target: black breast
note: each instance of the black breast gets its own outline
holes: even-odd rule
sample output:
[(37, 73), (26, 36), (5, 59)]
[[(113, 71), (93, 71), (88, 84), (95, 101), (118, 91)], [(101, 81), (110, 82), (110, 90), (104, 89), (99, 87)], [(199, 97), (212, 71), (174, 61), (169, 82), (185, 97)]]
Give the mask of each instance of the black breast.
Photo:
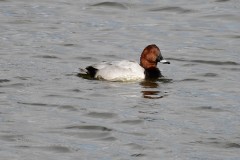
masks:
[(156, 79), (160, 77), (162, 77), (161, 71), (157, 68), (152, 67), (152, 68), (145, 69), (145, 75), (146, 79)]

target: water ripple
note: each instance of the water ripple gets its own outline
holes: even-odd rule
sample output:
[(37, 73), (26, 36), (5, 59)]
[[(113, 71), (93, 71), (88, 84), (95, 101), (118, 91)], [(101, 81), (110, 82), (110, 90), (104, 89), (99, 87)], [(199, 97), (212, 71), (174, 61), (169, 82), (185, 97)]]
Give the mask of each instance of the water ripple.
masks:
[(217, 139), (213, 140), (207, 139), (209, 140), (201, 141), (196, 141), (195, 143), (206, 145), (208, 145), (212, 147), (222, 148), (229, 149), (238, 149), (240, 148), (240, 144), (235, 142), (223, 141)]
[(206, 82), (203, 80), (192, 78), (185, 78), (187, 79), (183, 79), (179, 81), (186, 82)]
[(10, 82), (10, 80), (6, 79), (0, 79), (0, 83)]
[(26, 138), (25, 140), (24, 135), (1, 135), (0, 138), (2, 140), (10, 142), (19, 141), (26, 141)]
[(46, 151), (50, 151), (60, 153), (69, 153), (73, 151), (68, 147), (59, 145), (43, 146), (33, 146), (23, 145), (19, 145), (14, 147), (17, 147), (15, 148), (26, 149), (34, 149)]
[(122, 3), (115, 2), (111, 2), (105, 1), (107, 2), (102, 2), (90, 5), (91, 6), (99, 7), (98, 6), (108, 7), (120, 9), (127, 9), (129, 8)]
[(227, 2), (231, 0), (229, 0), (217, 0), (214, 2)]
[(132, 154), (131, 157), (141, 157), (145, 156), (145, 154), (139, 153), (137, 154)]
[(105, 131), (111, 131), (113, 130), (106, 127), (101, 126), (87, 125), (80, 125), (78, 126), (68, 126), (64, 128), (67, 129), (73, 129), (86, 130), (90, 130)]
[(163, 98), (168, 95), (158, 95), (162, 92), (158, 91), (153, 91), (147, 90), (149, 91), (142, 91), (143, 97), (149, 99), (158, 99)]
[(71, 111), (77, 111), (79, 110), (75, 107), (70, 105), (62, 105), (64, 106), (59, 106), (59, 109)]
[(191, 60), (191, 62), (201, 63), (205, 64), (220, 65), (239, 65), (239, 63), (231, 61), (222, 61), (224, 62), (218, 61), (214, 61), (200, 60)]
[(206, 60), (188, 60), (184, 59), (172, 58), (167, 58), (170, 60), (179, 61), (188, 62), (192, 62), (205, 64), (218, 65), (239, 65), (239, 63), (231, 61), (216, 61), (210, 60), (212, 61)]
[(59, 153), (70, 153), (71, 151), (72, 150), (68, 147), (59, 145), (55, 145), (51, 146), (47, 146), (35, 147), (35, 148), (43, 150), (56, 152)]
[(136, 119), (138, 120), (125, 120), (121, 122), (121, 123), (125, 124), (134, 125), (138, 124), (143, 123), (143, 120), (142, 120)]
[(194, 12), (194, 10), (181, 8), (181, 7), (170, 6), (168, 7), (161, 7), (149, 9), (149, 11), (157, 12), (160, 11), (172, 12), (181, 13), (189, 13)]
[(196, 107), (192, 108), (193, 110), (204, 111), (217, 112), (225, 112), (225, 110), (218, 108), (214, 108), (211, 106), (199, 106), (201, 107)]
[(201, 76), (206, 77), (217, 77), (219, 75), (215, 73), (204, 73), (206, 74), (202, 74)]
[(117, 116), (117, 115), (113, 113), (103, 112), (102, 113), (96, 112), (91, 112), (86, 115), (91, 117), (98, 118), (105, 118), (103, 119), (113, 118)]
[(54, 106), (59, 106), (57, 105), (52, 104), (38, 103), (34, 103), (22, 102), (18, 102), (18, 104), (28, 105), (37, 106), (48, 106), (48, 107), (53, 106), (56, 107)]
[(53, 59), (61, 59), (59, 57), (51, 55), (42, 55), (38, 56), (35, 56), (33, 57), (40, 58)]

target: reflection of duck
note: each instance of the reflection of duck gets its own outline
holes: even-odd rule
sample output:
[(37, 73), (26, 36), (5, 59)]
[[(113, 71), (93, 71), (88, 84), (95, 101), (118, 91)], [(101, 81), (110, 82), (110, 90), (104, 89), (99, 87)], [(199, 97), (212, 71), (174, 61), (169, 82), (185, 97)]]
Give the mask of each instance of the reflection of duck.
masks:
[(160, 91), (142, 91), (143, 95), (144, 98), (153, 99), (159, 99), (165, 97), (162, 95), (163, 96), (158, 95), (160, 94)]
[(146, 80), (147, 81), (143, 81), (140, 83), (143, 87), (144, 88), (156, 88), (160, 85), (154, 81), (150, 81)]
[(159, 48), (154, 44), (151, 45), (148, 45), (143, 51), (140, 58), (140, 66), (137, 62), (128, 60), (118, 61), (108, 62), (104, 62), (86, 67), (86, 69), (81, 71), (83, 71), (89, 75), (93, 78), (100, 79), (102, 79), (110, 81), (131, 81), (149, 79), (156, 79), (162, 76), (160, 71), (157, 67), (157, 63), (160, 62), (167, 64), (171, 63), (165, 60), (164, 60), (162, 56)]
[(158, 81), (143, 81), (139, 84), (145, 89), (142, 91), (141, 91), (143, 95), (144, 98), (153, 99), (158, 99), (162, 98), (166, 96), (166, 93), (165, 92), (163, 93), (158, 90), (154, 90), (154, 89), (158, 89), (159, 85), (159, 83), (157, 82), (162, 81), (164, 82), (168, 80), (168, 82), (171, 82), (171, 79), (158, 79)]
[(158, 88), (159, 85), (157, 85), (159, 84), (153, 81), (144, 81), (140, 83), (143, 87), (144, 88), (150, 88), (153, 90), (146, 90), (142, 91), (144, 99), (145, 98), (152, 99), (156, 99), (164, 97), (162, 96), (158, 96), (160, 92), (161, 91), (155, 91), (152, 89), (157, 88)]

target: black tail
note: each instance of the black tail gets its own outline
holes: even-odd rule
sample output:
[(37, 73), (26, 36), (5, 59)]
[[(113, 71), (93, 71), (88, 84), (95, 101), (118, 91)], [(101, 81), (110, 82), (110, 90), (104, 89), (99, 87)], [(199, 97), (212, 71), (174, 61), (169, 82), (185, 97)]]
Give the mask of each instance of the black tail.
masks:
[(97, 74), (98, 69), (95, 68), (91, 66), (89, 66), (85, 69), (87, 70), (89, 75), (93, 78), (95, 78), (96, 72)]

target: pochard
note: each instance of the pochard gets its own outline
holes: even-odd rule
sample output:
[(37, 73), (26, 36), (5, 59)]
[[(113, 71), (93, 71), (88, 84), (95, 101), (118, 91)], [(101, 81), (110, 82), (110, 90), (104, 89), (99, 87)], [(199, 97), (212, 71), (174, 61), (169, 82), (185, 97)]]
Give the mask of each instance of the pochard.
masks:
[(140, 58), (140, 64), (139, 64), (135, 61), (126, 60), (107, 62), (103, 62), (96, 64), (90, 65), (83, 71), (87, 74), (96, 79), (101, 79), (109, 81), (137, 81), (147, 79), (157, 79), (161, 77), (162, 77), (161, 71), (157, 68), (158, 61), (159, 62), (165, 64), (170, 64), (170, 62), (164, 59), (159, 48), (155, 44), (151, 44), (146, 47), (143, 51)]

